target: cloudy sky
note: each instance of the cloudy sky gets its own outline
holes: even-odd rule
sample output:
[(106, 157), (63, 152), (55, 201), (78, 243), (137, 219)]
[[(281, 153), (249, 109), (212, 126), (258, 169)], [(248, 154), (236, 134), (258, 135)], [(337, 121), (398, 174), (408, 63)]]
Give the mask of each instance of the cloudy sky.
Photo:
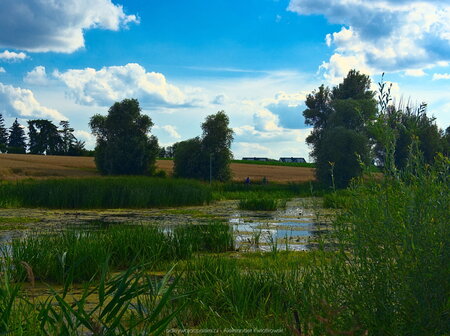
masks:
[(105, 114), (112, 104), (125, 98), (138, 98), (144, 112), (150, 116), (155, 124), (152, 130), (163, 146), (201, 134), (200, 125), (207, 115), (223, 110), (229, 115), (235, 134), (233, 150), (236, 159), (245, 156), (303, 156), (307, 158), (309, 150), (304, 140), (310, 131), (302, 117), (305, 95), (323, 83), (330, 86), (338, 84), (350, 69), (355, 68), (370, 75), (376, 85), (382, 72), (393, 84), (395, 96), (417, 103), (424, 101), (429, 104), (429, 114), (434, 115), (439, 126), (444, 129), (450, 122), (450, 2), (439, 0), (186, 0), (1, 0), (0, 5), (0, 109), (9, 127), (16, 116), (23, 125), (29, 119), (69, 120), (76, 130), (76, 135), (92, 149), (94, 142), (87, 125), (91, 116), (96, 113)]

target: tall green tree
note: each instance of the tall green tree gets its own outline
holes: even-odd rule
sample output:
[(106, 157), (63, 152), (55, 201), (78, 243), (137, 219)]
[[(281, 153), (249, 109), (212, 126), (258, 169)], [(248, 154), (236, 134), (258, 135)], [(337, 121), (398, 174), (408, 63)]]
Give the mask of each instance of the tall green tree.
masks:
[(205, 179), (206, 169), (207, 171), (208, 167), (204, 167), (205, 161), (205, 154), (202, 150), (202, 142), (199, 136), (188, 140), (176, 143), (174, 155), (174, 176), (179, 177), (188, 178)]
[(29, 151), (32, 154), (38, 154), (55, 155), (60, 154), (63, 150), (63, 141), (57, 128), (51, 121), (43, 119), (37, 119), (35, 120), (28, 120), (28, 127)]
[(124, 99), (123, 101), (117, 102), (109, 108), (108, 116), (94, 115), (91, 119), (89, 124), (93, 133), (97, 138), (97, 144), (95, 150), (95, 160), (97, 167), (101, 173), (109, 175), (113, 174), (118, 175), (122, 174), (129, 175), (152, 174), (155, 169), (155, 163), (159, 147), (156, 137), (149, 135), (153, 123), (148, 115), (142, 115), (138, 100), (134, 99)]
[(231, 177), (230, 162), (232, 158), (232, 154), (230, 149), (233, 138), (233, 131), (229, 126), (229, 119), (224, 111), (220, 111), (215, 114), (208, 116), (202, 126), (203, 133), (201, 138), (198, 137), (172, 145), (175, 149), (174, 156), (174, 174), (179, 177), (194, 178), (198, 178), (206, 180), (211, 179), (222, 181), (228, 181)]
[[(228, 181), (231, 177), (230, 161), (232, 160), (231, 144), (233, 140), (233, 131), (229, 126), (229, 119), (224, 111), (220, 111), (215, 114), (207, 116), (206, 120), (202, 125), (203, 134), (202, 137), (202, 150), (205, 154), (203, 159), (207, 161), (203, 163), (202, 167), (207, 167), (211, 165), (210, 169), (212, 175), (212, 179), (222, 181)], [(209, 176), (209, 172), (205, 175)]]
[(377, 102), (374, 98), (375, 94), (370, 88), (370, 80), (368, 76), (362, 74), (355, 70), (351, 70), (340, 85), (330, 89), (322, 85), (318, 90), (307, 96), (305, 103), (307, 108), (303, 113), (306, 124), (313, 126), (313, 132), (305, 139), (312, 148), (311, 155), (316, 163), (316, 176), (322, 182), (328, 185), (334, 185), (338, 187), (346, 187), (353, 178), (363, 173), (359, 162), (370, 163), (370, 145), (367, 127), (376, 117), (377, 107)]
[(0, 114), (0, 153), (4, 153), (7, 151), (8, 139), (8, 132), (6, 128), (4, 119), (2, 114)]
[(16, 118), (12, 125), (10, 129), (8, 141), (8, 153), (10, 153), (25, 154), (26, 150), (26, 138), (25, 133), (22, 127)]
[(61, 129), (57, 130), (59, 131), (62, 142), (60, 154), (62, 155), (75, 156), (80, 156), (84, 154), (85, 150), (85, 142), (78, 140), (74, 134), (74, 128), (71, 127), (69, 121), (61, 121), (60, 124)]

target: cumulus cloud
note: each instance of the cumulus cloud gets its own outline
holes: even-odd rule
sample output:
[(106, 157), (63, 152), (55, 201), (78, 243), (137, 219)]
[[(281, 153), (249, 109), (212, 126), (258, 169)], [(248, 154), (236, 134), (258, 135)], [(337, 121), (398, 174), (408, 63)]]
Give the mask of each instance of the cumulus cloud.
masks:
[(75, 130), (73, 133), (77, 139), (85, 142), (85, 147), (88, 149), (92, 149), (95, 147), (96, 143), (96, 137), (90, 133), (86, 131), (82, 130)]
[(433, 80), (450, 79), (450, 74), (448, 73), (438, 74), (440, 73), (437, 73), (433, 74)]
[(181, 135), (177, 132), (176, 127), (175, 127), (171, 125), (165, 125), (161, 127), (164, 130), (173, 138), (176, 139), (181, 139)]
[(58, 121), (68, 119), (56, 110), (41, 105), (36, 99), (32, 91), (30, 90), (11, 86), (0, 83), (0, 113), (13, 117), (30, 118), (50, 118)]
[(329, 78), (342, 75), (349, 65), (354, 68), (364, 68), (366, 73), (388, 71), (396, 71), (417, 70), (436, 65), (450, 60), (450, 3), (436, 0), (380, 0), (364, 1), (356, 0), (290, 0), (289, 10), (302, 15), (324, 15), (331, 23), (344, 25), (340, 31), (326, 36), (326, 43), (336, 49), (330, 60), (321, 67), (328, 71)]
[(218, 95), (212, 100), (212, 104), (219, 105), (224, 105), (227, 99), (227, 97), (225, 95), (221, 94), (222, 95)]
[(84, 105), (92, 105), (109, 106), (113, 103), (121, 100), (125, 98), (137, 98), (143, 106), (150, 107), (184, 107), (199, 104), (195, 97), (190, 98), (178, 87), (168, 82), (163, 74), (154, 72), (147, 72), (141, 65), (134, 63), (130, 63), (124, 66), (118, 66), (104, 67), (99, 70), (88, 68), (79, 70), (73, 69), (63, 73), (55, 72), (54, 76), (63, 82), (69, 90), (69, 95), (73, 97), (77, 103)]
[(0, 7), (0, 47), (7, 47), (36, 52), (46, 52), (50, 51), (70, 53), (84, 46), (84, 30), (98, 28), (116, 31), (132, 22), (138, 23), (139, 19), (134, 15), (125, 14), (122, 6), (114, 4), (111, 0), (55, 0), (51, 1), (33, 0), (2, 0)]
[(35, 85), (44, 85), (48, 83), (48, 79), (46, 71), (46, 68), (43, 66), (37, 66), (31, 71), (26, 74), (24, 78), (24, 82)]
[(23, 52), (15, 53), (17, 52), (11, 52), (7, 50), (6, 50), (0, 53), (0, 61), (13, 62), (21, 61), (27, 58), (27, 55)]

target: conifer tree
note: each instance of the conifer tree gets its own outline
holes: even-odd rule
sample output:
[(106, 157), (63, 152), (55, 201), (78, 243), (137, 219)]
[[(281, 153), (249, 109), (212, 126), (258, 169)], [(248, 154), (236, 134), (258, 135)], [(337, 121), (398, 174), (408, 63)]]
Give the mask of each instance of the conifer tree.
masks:
[(26, 150), (26, 140), (25, 133), (23, 129), (16, 118), (10, 129), (10, 132), (8, 142), (8, 153), (10, 153), (25, 154)]
[(0, 113), (0, 151), (1, 153), (5, 153), (7, 151), (8, 137), (8, 132), (5, 126), (5, 125), (2, 113), (1, 115)]

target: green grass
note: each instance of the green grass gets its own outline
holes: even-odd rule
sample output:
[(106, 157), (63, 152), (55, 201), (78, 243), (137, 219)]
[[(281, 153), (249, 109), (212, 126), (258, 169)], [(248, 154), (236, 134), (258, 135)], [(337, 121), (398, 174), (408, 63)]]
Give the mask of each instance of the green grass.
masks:
[(212, 195), (209, 186), (196, 181), (175, 179), (164, 179), (144, 177), (98, 177), (94, 178), (34, 180), (4, 183), (0, 185), (0, 207), (36, 207), (66, 209), (128, 208), (139, 208), (194, 205), (201, 205), (211, 201)]
[(274, 198), (310, 197), (315, 196), (321, 196), (332, 191), (317, 182), (291, 183), (285, 184), (277, 183), (259, 184), (253, 183), (249, 184), (234, 182), (228, 182), (226, 183), (213, 183), (212, 187), (214, 199), (237, 199), (256, 198), (263, 195), (267, 197)]
[[(240, 254), (228, 252), (216, 244), (228, 241), (226, 230), (218, 224), (178, 232), (174, 230), (166, 237), (170, 243), (167, 262), (172, 263), (183, 255), (173, 273), (169, 273), (164, 288), (175, 283), (175, 289), (168, 289), (167, 304), (159, 310), (162, 319), (177, 314), (170, 324), (160, 324), (162, 328), (171, 327), (195, 329), (212, 328), (222, 331), (226, 328), (279, 330), (281, 335), (450, 335), (449, 319), (450, 275), (449, 261), (450, 229), (450, 161), (443, 157), (434, 167), (423, 167), (413, 174), (363, 181), (355, 184), (344, 194), (352, 200), (339, 203), (342, 210), (333, 224), (332, 237), (335, 243), (330, 247), (319, 244), (318, 250), (310, 252), (289, 252)], [(52, 312), (50, 303), (43, 309), (11, 298), (17, 297), (15, 285), (3, 270), (5, 279), (0, 288), (0, 320), (4, 331), (28, 328), (34, 324), (37, 331), (43, 324), (50, 334), (64, 334), (52, 327), (59, 325), (72, 330), (69, 321), (75, 321), (75, 326), (84, 326), (82, 317), (88, 316), (103, 325), (110, 334), (120, 334), (122, 325), (131, 325), (127, 314), (121, 315), (117, 311), (142, 312), (155, 311), (152, 304), (134, 306), (130, 309), (123, 297), (116, 291), (109, 292), (117, 303), (124, 302), (117, 310), (108, 307), (106, 314), (89, 315), (87, 311), (77, 315), (65, 305), (63, 298), (52, 302), (58, 305)], [(134, 259), (129, 257), (139, 255), (143, 241), (161, 241), (159, 233), (152, 233), (152, 240), (138, 230), (135, 237), (124, 229), (106, 244), (111, 250), (120, 249), (120, 258), (110, 262), (117, 264), (147, 261), (148, 257)], [(133, 267), (121, 281), (115, 280), (116, 288), (130, 288), (130, 301), (139, 291), (139, 284), (147, 282), (141, 278), (127, 282), (134, 274)], [(106, 265), (100, 264), (98, 293), (104, 292)], [(165, 291), (152, 289), (150, 303), (164, 296)], [(128, 335), (147, 334), (137, 326)], [(89, 256), (96, 251), (83, 241)], [(114, 316), (118, 316), (117, 326), (110, 324)], [(22, 307), (15, 307), (10, 302), (22, 302)], [(7, 269), (13, 273), (21, 264)], [(81, 308), (73, 304), (73, 310), (84, 308), (82, 299)], [(25, 313), (31, 322), (24, 321)]]
[(145, 263), (154, 267), (161, 267), (166, 264), (179, 260), (191, 258), (194, 253), (205, 252), (217, 253), (232, 250), (234, 246), (233, 235), (229, 224), (221, 222), (211, 222), (201, 225), (179, 225), (174, 227), (168, 232), (159, 227), (148, 225), (124, 225), (110, 226), (102, 230), (89, 231), (73, 230), (43, 234), (36, 234), (13, 240), (12, 244), (0, 246), (3, 257), (2, 270), (9, 270), (14, 281), (24, 281), (27, 277), (27, 272), (23, 265), (23, 261), (31, 266), (36, 278), (42, 281), (58, 283), (87, 281), (100, 275), (101, 266), (106, 263), (111, 270), (125, 269), (134, 265)]
[(279, 200), (271, 198), (264, 196), (258, 195), (251, 198), (240, 199), (238, 207), (242, 210), (265, 211), (274, 211), (280, 208), (284, 208), (286, 205), (286, 200)]

